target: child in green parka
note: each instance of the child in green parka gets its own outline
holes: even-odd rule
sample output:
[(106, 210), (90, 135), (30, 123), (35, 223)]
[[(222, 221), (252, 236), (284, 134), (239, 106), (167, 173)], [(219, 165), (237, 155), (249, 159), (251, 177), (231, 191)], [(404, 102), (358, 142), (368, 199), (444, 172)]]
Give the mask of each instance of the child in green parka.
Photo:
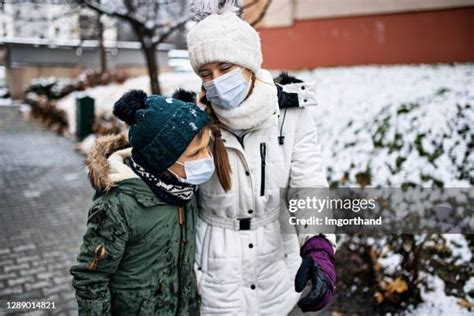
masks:
[(199, 298), (193, 266), (195, 249), (195, 225), (197, 210), (194, 194), (199, 184), (208, 180), (214, 172), (214, 164), (208, 146), (209, 142), (208, 115), (193, 103), (154, 95), (147, 97), (143, 91), (132, 90), (117, 101), (114, 107), (114, 114), (130, 126), (128, 139), (122, 135), (101, 137), (97, 140), (86, 161), (91, 182), (97, 193), (88, 214), (87, 227), (76, 263), (71, 269), (80, 315), (199, 315)]

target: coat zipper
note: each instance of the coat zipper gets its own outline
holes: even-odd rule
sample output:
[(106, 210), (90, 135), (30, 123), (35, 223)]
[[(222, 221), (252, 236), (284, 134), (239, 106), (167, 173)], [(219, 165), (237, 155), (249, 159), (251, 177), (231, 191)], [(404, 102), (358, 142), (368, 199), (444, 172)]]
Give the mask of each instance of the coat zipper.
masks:
[[(254, 130), (251, 130), (248, 131), (242, 135), (241, 134), (241, 138), (231, 131), (225, 128), (222, 128), (226, 131), (235, 137), (236, 137), (242, 148), (242, 151), (241, 151), (235, 147), (232, 147), (237, 150), (237, 151), (240, 157), (241, 155), (242, 163), (243, 163), (246, 170), (250, 170), (250, 168), (247, 162), (247, 160), (245, 156), (245, 152), (244, 137)], [(256, 200), (254, 195), (251, 196), (253, 196), (252, 201), (252, 205), (254, 211), (256, 208)], [(240, 196), (239, 187), (240, 186), (236, 186), (236, 196)], [(251, 183), (251, 187), (252, 193), (254, 187), (252, 181)]]
[(260, 147), (261, 165), (261, 181), (260, 196), (264, 196), (265, 192), (265, 176), (266, 156), (266, 143), (264, 142), (262, 143), (260, 143)]

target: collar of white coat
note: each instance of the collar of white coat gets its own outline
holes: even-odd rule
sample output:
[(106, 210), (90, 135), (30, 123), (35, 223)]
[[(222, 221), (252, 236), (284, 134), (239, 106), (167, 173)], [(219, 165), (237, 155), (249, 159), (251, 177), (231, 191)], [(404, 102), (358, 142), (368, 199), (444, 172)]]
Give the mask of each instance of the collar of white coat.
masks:
[(213, 106), (214, 111), (220, 122), (230, 130), (244, 130), (249, 131), (255, 129), (261, 128), (278, 121), (279, 110), (277, 89), (273, 81), (272, 75), (268, 70), (260, 69), (255, 75), (256, 79), (252, 93), (237, 107), (229, 110), (223, 109), (217, 106)]
[[(316, 83), (311, 81), (312, 82), (308, 82), (292, 83), (281, 85), (283, 84), (276, 84), (281, 87), (284, 93), (291, 94), (296, 94), (298, 101), (297, 107), (316, 106), (317, 104)], [(294, 104), (280, 104), (280, 108), (294, 107)]]

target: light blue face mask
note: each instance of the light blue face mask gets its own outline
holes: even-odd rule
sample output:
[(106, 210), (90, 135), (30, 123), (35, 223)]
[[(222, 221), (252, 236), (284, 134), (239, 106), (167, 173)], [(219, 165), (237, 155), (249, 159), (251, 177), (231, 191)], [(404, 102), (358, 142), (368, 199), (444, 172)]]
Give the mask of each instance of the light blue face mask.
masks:
[(206, 99), (212, 103), (224, 109), (230, 109), (238, 107), (240, 105), (247, 95), (251, 84), (242, 75), (243, 68), (238, 68), (227, 73), (211, 81), (203, 83), (203, 86), (206, 91)]
[(186, 176), (186, 180), (182, 178), (172, 171), (167, 169), (177, 177), (180, 182), (196, 185), (202, 184), (210, 179), (215, 172), (215, 168), (213, 159), (212, 155), (206, 158), (197, 160), (187, 161), (183, 163), (176, 161), (176, 163), (182, 165), (184, 168)]

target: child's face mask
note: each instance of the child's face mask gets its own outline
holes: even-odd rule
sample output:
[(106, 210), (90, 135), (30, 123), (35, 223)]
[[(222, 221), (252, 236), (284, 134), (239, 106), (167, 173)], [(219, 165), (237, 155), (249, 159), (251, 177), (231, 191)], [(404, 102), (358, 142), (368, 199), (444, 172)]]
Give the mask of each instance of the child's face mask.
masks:
[(248, 94), (250, 87), (250, 83), (242, 75), (243, 68), (237, 68), (211, 81), (203, 83), (203, 86), (206, 91), (206, 99), (212, 103), (224, 109), (231, 109), (239, 106)]
[(202, 184), (210, 179), (214, 173), (215, 169), (212, 153), (210, 157), (197, 160), (187, 161), (183, 163), (176, 161), (176, 163), (182, 165), (184, 168), (186, 176), (186, 180), (182, 178), (175, 173), (169, 169), (168, 170), (176, 176), (180, 182), (196, 185)]

